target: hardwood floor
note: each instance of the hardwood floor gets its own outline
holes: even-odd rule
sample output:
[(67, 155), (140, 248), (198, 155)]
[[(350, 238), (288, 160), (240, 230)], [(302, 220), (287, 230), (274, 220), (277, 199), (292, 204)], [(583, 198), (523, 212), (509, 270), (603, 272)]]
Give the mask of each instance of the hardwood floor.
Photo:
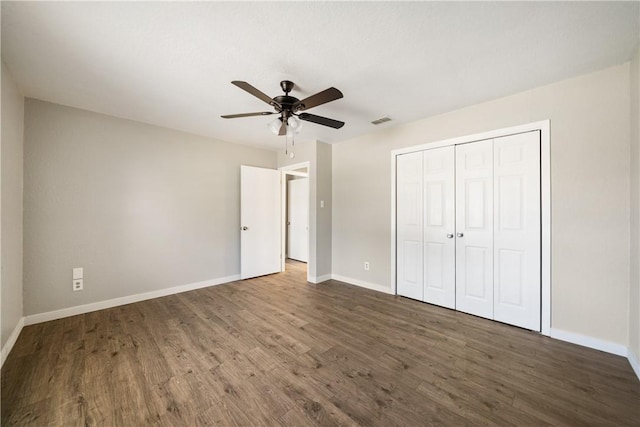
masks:
[(222, 285), (31, 326), (25, 327), (2, 370), (2, 425), (192, 426), (197, 425), (243, 426), (313, 426), (536, 425), (640, 425), (640, 384), (626, 359), (544, 337), (534, 333), (441, 308), (332, 281), (317, 285), (306, 284), (303, 264), (291, 262), (286, 273)]

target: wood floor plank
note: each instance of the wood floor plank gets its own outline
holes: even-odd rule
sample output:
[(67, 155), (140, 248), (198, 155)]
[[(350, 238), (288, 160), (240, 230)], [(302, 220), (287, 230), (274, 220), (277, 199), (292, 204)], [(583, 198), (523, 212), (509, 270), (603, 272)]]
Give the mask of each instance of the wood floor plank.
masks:
[[(207, 410), (197, 415), (194, 425), (206, 427), (212, 426), (229, 427), (259, 426), (263, 425), (250, 414), (242, 408), (237, 406), (229, 397), (223, 397)], [(271, 425), (277, 425), (275, 421)]]
[(570, 426), (585, 425), (640, 426), (640, 384), (627, 359), (544, 337), (539, 334), (405, 298), (383, 294), (332, 280), (317, 285), (306, 283), (306, 264), (288, 261), (287, 272), (207, 288), (25, 327), (1, 371), (1, 426), (112, 426), (410, 426), (427, 425)]
[(307, 417), (305, 413), (299, 408), (296, 406), (291, 409), (283, 416), (279, 420), (283, 426), (288, 427), (315, 427), (319, 425)]
[(290, 400), (294, 401), (304, 415), (318, 425), (323, 426), (340, 426), (355, 425), (354, 421), (319, 392), (316, 387), (282, 369), (278, 368), (273, 370), (268, 373), (268, 378), (273, 385), (281, 390)]
[[(374, 402), (380, 417), (384, 414), (388, 422), (396, 424), (392, 419), (416, 422), (420, 419), (427, 423), (445, 423), (451, 425), (463, 423), (464, 419), (460, 417), (455, 413), (442, 406), (435, 412), (429, 409), (429, 404), (433, 410), (433, 403), (419, 397), (415, 391), (420, 384), (419, 380), (408, 371), (398, 372), (393, 371), (389, 365), (369, 358), (365, 359), (361, 355), (340, 346), (336, 346), (322, 355), (328, 363), (332, 364), (347, 377), (356, 384), (359, 393), (365, 395)], [(346, 394), (343, 392), (338, 396)]]

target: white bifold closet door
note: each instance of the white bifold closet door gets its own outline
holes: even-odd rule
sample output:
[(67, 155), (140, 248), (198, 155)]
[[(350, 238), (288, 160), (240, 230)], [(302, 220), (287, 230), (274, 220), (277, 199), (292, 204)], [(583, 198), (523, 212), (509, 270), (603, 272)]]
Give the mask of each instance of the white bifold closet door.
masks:
[(398, 258), (397, 293), (400, 295), (455, 309), (455, 242), (454, 235), (455, 227), (454, 146), (446, 147), (398, 156), (397, 161), (397, 248)]
[(536, 131), (487, 140), (433, 149), (397, 156), (397, 294), (533, 330), (540, 330), (541, 279), (540, 152), (540, 133)]
[(396, 213), (397, 225), (397, 294), (422, 301), (424, 292), (423, 285), (423, 157), (423, 151), (397, 156), (397, 209)]
[(541, 229), (540, 152), (539, 132), (530, 132), (494, 139), (494, 247), (493, 251), (494, 273), (494, 319), (503, 322), (533, 330), (540, 330), (541, 290)]
[(493, 318), (493, 140), (488, 140), (456, 146), (456, 310), (488, 318)]
[(424, 301), (449, 308), (455, 308), (455, 288), (456, 284), (455, 269), (455, 173), (454, 166), (455, 146), (425, 150), (423, 159), (424, 171), (424, 296)]

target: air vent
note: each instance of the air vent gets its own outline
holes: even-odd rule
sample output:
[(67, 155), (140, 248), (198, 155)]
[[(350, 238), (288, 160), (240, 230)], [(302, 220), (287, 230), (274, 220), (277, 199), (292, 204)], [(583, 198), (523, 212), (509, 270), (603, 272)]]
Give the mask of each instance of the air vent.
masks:
[(386, 116), (379, 118), (371, 122), (372, 124), (377, 125), (390, 121), (391, 121), (391, 118), (390, 118)]

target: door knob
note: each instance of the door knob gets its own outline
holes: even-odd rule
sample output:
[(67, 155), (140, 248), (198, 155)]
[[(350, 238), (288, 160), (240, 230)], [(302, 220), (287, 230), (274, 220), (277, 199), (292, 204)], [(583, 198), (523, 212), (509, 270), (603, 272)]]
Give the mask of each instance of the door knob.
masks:
[(241, 230), (245, 231), (249, 229), (248, 228), (247, 226), (243, 226), (242, 228), (241, 226)]
[(446, 236), (448, 239), (452, 239), (454, 236), (454, 234), (448, 234)]
[(457, 233), (457, 237), (460, 238), (464, 236), (464, 234), (462, 233)]

